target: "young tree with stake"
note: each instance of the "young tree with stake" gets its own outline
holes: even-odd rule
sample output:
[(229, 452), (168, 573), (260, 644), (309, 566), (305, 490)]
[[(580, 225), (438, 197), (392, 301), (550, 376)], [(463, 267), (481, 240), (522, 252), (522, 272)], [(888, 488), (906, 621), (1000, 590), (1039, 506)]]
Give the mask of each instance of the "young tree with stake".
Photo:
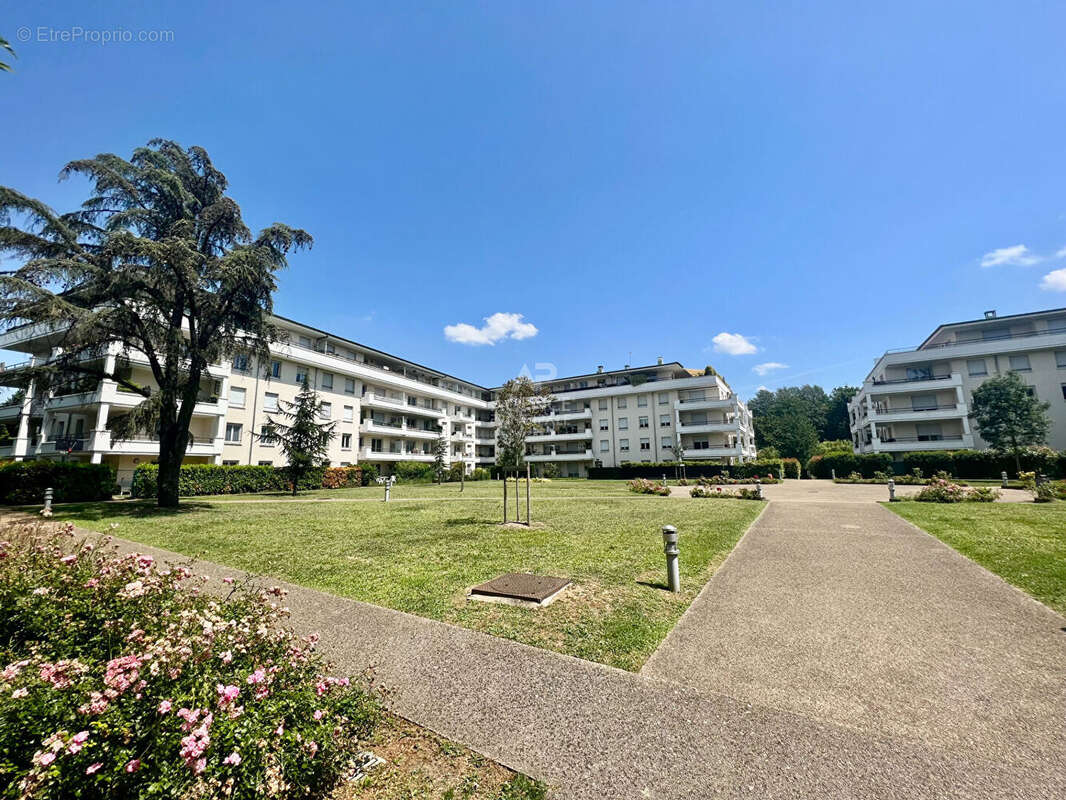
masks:
[[(535, 384), (527, 377), (521, 376), (510, 380), (498, 391), (496, 398), (497, 444), (497, 464), (504, 474), (504, 516), (506, 522), (506, 484), (508, 471), (514, 471), (516, 484), (515, 488), (516, 522), (518, 519), (518, 488), (519, 472), (525, 463), (526, 437), (538, 430), (540, 426), (534, 421), (535, 417), (545, 414), (553, 399), (546, 388)], [(529, 511), (527, 499), (527, 519)]]
[(1047, 414), (1049, 403), (1039, 401), (1017, 373), (1009, 372), (985, 381), (972, 393), (972, 409), (969, 416), (974, 419), (981, 437), (996, 450), (1013, 453), (1017, 472), (1021, 472), (1020, 449), (1025, 446), (1045, 443), (1050, 427), (1050, 421)]

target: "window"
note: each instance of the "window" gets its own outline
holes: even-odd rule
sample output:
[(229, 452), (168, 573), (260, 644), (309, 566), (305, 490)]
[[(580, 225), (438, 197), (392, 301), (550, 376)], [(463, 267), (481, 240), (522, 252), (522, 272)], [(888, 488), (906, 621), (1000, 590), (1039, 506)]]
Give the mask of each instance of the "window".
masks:
[(268, 466), (268, 467), (273, 465), (273, 462), (269, 460), (261, 460), (257, 462), (259, 466)]
[(668, 449), (672, 449), (673, 445), (671, 438), (669, 436), (665, 436), (661, 438), (661, 448), (665, 450)]
[(598, 410), (607, 410), (608, 406), (608, 402), (606, 398), (603, 398), (598, 400)]
[(943, 438), (941, 425), (938, 423), (918, 423), (916, 426), (917, 437), (918, 441), (939, 441)]
[(272, 361), (270, 367), (270, 377), (275, 378), (281, 378), (281, 361)]
[(355, 381), (351, 378), (347, 378), (345, 381), (345, 393), (351, 394), (355, 394)]
[(1013, 371), (1030, 371), (1031, 369), (1028, 354), (1022, 354), (1020, 355), (1011, 355), (1009, 358), (1010, 369)]
[(332, 419), (332, 404), (328, 402), (324, 402), (320, 404), (319, 413), (322, 419)]
[(238, 465), (238, 461), (236, 460), (223, 460), (221, 465), (228, 466), (234, 466)]
[(669, 400), (669, 392), (660, 392), (658, 395), (658, 404), (668, 404)]
[(968, 373), (971, 376), (983, 376), (987, 375), (986, 361), (983, 359), (970, 359), (967, 361)]
[(382, 448), (383, 440), (379, 438), (371, 438), (371, 452), (382, 452)]
[(648, 401), (647, 395), (638, 395), (638, 407), (647, 407)]
[(245, 408), (246, 393), (246, 389), (241, 387), (230, 387), (229, 394), (229, 405), (236, 408)]
[(262, 425), (260, 431), (260, 445), (269, 447), (274, 446), (276, 441), (274, 436), (272, 435), (270, 425)]
[(649, 427), (649, 418), (646, 416), (642, 416), (638, 418), (638, 423), (639, 427), (643, 429)]
[(699, 450), (705, 450), (710, 448), (709, 440), (694, 440), (692, 443), (692, 449)]
[(660, 414), (660, 427), (671, 427), (670, 415), (668, 414)]
[(619, 430), (628, 430), (628, 417), (619, 417), (617, 422), (617, 426)]
[(934, 394), (929, 394), (925, 395), (912, 395), (912, 410), (917, 411), (934, 410), (938, 408), (937, 396)]
[(625, 409), (627, 406), (627, 399), (623, 397), (616, 398), (616, 407), (619, 409)]
[(619, 450), (622, 452), (629, 452), (629, 439), (619, 439)]
[(908, 380), (925, 380), (933, 378), (933, 372), (931, 367), (908, 367), (906, 370), (906, 376)]
[(640, 438), (640, 451), (646, 451), (650, 450), (650, 439), (646, 438)]
[(1025, 389), (1027, 395), (1034, 398), (1036, 397), (1035, 388), (1031, 386), (1027, 386)]
[(610, 446), (608, 440), (600, 440), (600, 452), (608, 452)]
[(1057, 368), (1066, 368), (1066, 351), (1056, 351), (1055, 353), (1056, 363)]
[(354, 421), (354, 407), (345, 405), (343, 408), (343, 421), (350, 422)]
[(1062, 384), (1061, 388), (1062, 390), (1063, 399), (1066, 400), (1066, 384)]
[(308, 336), (298, 336), (299, 346), (306, 348), (311, 348), (311, 340)]
[(333, 386), (333, 377), (334, 377), (332, 373), (323, 373), (321, 376), (321, 388), (324, 389), (332, 390)]
[(341, 434), (341, 450), (350, 450), (352, 445), (352, 434), (348, 433)]
[(248, 372), (248, 358), (247, 354), (237, 354), (233, 359), (232, 366), (233, 370), (243, 372)]
[(609, 428), (609, 424), (607, 419), (599, 419), (599, 431), (607, 431)]
[(277, 393), (266, 392), (264, 396), (264, 401), (263, 410), (269, 412), (277, 411), (279, 407), (278, 400), (279, 397)]
[(234, 423), (227, 423), (226, 427), (225, 440), (228, 443), (238, 443), (241, 441), (242, 433), (242, 425)]
[(296, 384), (302, 385), (307, 379), (307, 372), (305, 367), (298, 366), (296, 372)]

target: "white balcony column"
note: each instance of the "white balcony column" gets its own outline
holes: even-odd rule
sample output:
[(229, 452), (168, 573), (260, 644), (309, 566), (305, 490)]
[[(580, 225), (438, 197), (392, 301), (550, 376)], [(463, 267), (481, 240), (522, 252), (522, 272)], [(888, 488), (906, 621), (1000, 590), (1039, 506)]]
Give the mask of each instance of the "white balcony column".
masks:
[(962, 427), (964, 439), (964, 443), (971, 435), (971, 428), (968, 415), (965, 414), (961, 416)]
[(90, 442), (91, 456), (91, 463), (98, 464), (102, 462), (103, 451), (110, 449), (110, 435), (107, 429), (107, 423), (110, 404), (101, 402), (98, 406), (95, 423)]
[(964, 402), (964, 395), (962, 386), (960, 384), (955, 386), (956, 398), (956, 402), (957, 406), (961, 407)]
[[(32, 408), (32, 399), (34, 395), (36, 386), (35, 381), (30, 381), (25, 392), (19, 414), (18, 431), (14, 445), (13, 454), (15, 461), (22, 461), (28, 453), (30, 426), (30, 419)], [(35, 359), (31, 358), (30, 364), (35, 366)]]

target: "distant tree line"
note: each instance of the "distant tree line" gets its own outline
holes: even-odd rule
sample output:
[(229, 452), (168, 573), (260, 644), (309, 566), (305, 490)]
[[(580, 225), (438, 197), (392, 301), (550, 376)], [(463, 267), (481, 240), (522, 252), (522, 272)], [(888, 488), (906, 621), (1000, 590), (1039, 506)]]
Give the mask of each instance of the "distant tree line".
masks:
[(819, 442), (851, 440), (847, 405), (858, 391), (858, 387), (846, 386), (836, 387), (828, 395), (822, 387), (815, 385), (806, 385), (797, 387), (783, 387), (772, 392), (763, 388), (747, 403), (753, 417), (756, 445), (761, 454), (766, 449), (778, 456), (796, 458), (802, 463), (819, 450)]

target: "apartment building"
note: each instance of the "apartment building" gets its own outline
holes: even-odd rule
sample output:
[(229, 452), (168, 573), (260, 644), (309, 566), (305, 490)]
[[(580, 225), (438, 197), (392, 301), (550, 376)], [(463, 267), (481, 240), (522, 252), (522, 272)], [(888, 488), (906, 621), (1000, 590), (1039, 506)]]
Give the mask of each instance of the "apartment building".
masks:
[[(210, 365), (195, 406), (186, 463), (283, 465), (284, 458), (264, 430), (271, 416), (293, 401), (305, 378), (323, 401), (322, 417), (336, 423), (328, 459), (332, 465), (371, 464), (387, 475), (398, 461), (434, 462), (437, 442), (443, 435), (447, 444), (446, 464), (462, 463), (466, 472), (495, 463), (493, 390), (286, 318), (272, 319), (283, 335), (262, 361), (240, 354), (229, 363)], [(679, 441), (687, 459), (742, 460), (755, 457), (750, 415), (719, 376), (688, 372), (677, 362), (551, 381), (551, 389), (559, 397), (543, 420), (545, 432), (529, 438), (530, 463), (556, 462), (564, 475), (586, 475), (587, 466), (673, 459)], [(144, 398), (107, 379), (53, 387), (46, 393), (26, 381), (26, 368), (55, 357), (61, 337), (52, 329), (30, 325), (0, 333), (0, 348), (28, 354), (26, 360), (0, 367), (0, 385), (23, 387), (0, 410), (0, 423), (9, 435), (0, 444), (0, 459), (56, 458), (113, 464), (121, 487), (128, 488), (137, 465), (155, 460), (159, 446), (152, 435), (112, 443), (107, 421), (128, 412)], [(111, 344), (88, 356), (140, 385), (155, 386), (146, 357)]]
[(1018, 373), (1040, 400), (1049, 402), (1052, 428), (1047, 444), (1057, 449), (1066, 449), (1066, 308), (999, 317), (991, 310), (980, 319), (940, 325), (918, 348), (885, 352), (877, 361), (849, 406), (851, 432), (856, 453), (977, 448), (987, 447), (969, 418), (973, 390), (990, 377), (1010, 372)]
[(556, 465), (561, 476), (584, 477), (589, 466), (618, 466), (625, 462), (642, 463), (677, 460), (679, 448), (685, 460), (719, 460), (732, 463), (756, 458), (751, 413), (719, 375), (685, 369), (679, 362), (664, 363), (661, 358), (656, 365), (605, 372), (601, 366), (596, 373), (543, 381), (554, 398), (547, 414), (537, 419), (542, 431), (527, 438), (527, 460), (540, 472), (548, 462)]

